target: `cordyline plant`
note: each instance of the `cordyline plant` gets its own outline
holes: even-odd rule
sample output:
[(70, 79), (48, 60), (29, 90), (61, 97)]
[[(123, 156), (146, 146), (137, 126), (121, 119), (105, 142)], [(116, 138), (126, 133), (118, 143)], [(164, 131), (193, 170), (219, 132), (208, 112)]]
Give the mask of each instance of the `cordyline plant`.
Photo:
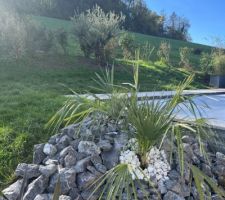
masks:
[[(184, 153), (182, 139), (182, 135), (185, 129), (198, 138), (201, 152), (205, 156), (202, 139), (210, 136), (205, 127), (205, 121), (201, 116), (201, 109), (196, 106), (191, 97), (182, 95), (184, 89), (190, 85), (194, 76), (190, 76), (178, 86), (174, 96), (163, 101), (156, 99), (138, 98), (139, 84), (138, 85), (139, 69), (138, 63), (134, 68), (134, 84), (127, 83), (122, 86), (114, 85), (114, 72), (112, 68), (111, 73), (108, 69), (105, 75), (101, 76), (97, 75), (97, 81), (99, 85), (100, 91), (109, 92), (108, 97), (111, 97), (107, 102), (100, 99), (93, 94), (89, 94), (87, 99), (76, 94), (74, 98), (69, 99), (61, 109), (53, 117), (47, 125), (58, 128), (62, 125), (74, 123), (81, 121), (88, 116), (98, 113), (104, 114), (116, 120), (121, 119), (126, 123), (131, 124), (135, 130), (135, 134), (131, 136), (136, 138), (139, 146), (138, 153), (142, 167), (146, 167), (146, 155), (153, 146), (162, 144), (166, 137), (176, 141), (181, 177), (183, 177), (184, 171)], [(137, 193), (135, 185), (129, 170), (131, 166), (128, 164), (119, 164), (89, 186), (93, 188), (93, 194), (97, 192), (100, 194), (99, 199), (105, 199), (110, 200), (122, 197), (124, 190), (128, 199), (137, 199)], [(202, 200), (204, 199), (204, 194), (202, 189), (202, 183), (205, 182), (221, 197), (225, 197), (225, 191), (219, 188), (211, 178), (207, 176), (194, 166), (190, 166), (200, 198)], [(189, 122), (175, 118), (181, 110), (184, 112), (191, 112), (195, 119)], [(141, 182), (136, 178), (135, 183), (141, 185)], [(146, 195), (144, 195), (146, 200), (150, 198)], [(148, 180), (150, 187), (152, 182)], [(143, 194), (146, 194), (144, 187)]]

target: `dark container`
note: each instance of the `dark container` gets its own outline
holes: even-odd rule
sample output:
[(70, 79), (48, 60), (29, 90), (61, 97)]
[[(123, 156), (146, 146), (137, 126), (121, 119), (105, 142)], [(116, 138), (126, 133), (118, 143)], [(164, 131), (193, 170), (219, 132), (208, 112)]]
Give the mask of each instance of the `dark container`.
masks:
[(225, 75), (211, 75), (210, 78), (210, 86), (212, 86), (216, 88), (225, 88)]

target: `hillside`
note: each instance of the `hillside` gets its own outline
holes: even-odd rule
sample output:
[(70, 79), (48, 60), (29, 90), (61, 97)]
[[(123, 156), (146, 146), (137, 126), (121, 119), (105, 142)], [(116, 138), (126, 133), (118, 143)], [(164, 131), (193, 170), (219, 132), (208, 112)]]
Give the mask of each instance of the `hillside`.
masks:
[[(164, 38), (136, 33), (134, 33), (130, 32), (130, 34), (134, 35), (136, 43), (142, 46), (148, 43), (154, 46), (156, 48), (155, 49), (151, 58), (154, 61), (158, 59), (156, 53), (157, 50), (161, 42), (165, 41), (171, 44), (171, 61), (173, 65), (177, 67), (179, 63), (179, 48), (183, 47), (187, 47), (193, 49), (193, 51), (191, 57), (191, 64), (195, 67), (193, 68), (198, 69), (199, 65), (199, 55), (198, 53), (194, 53), (195, 50), (199, 50), (203, 52), (210, 52), (212, 48), (212, 47), (204, 45), (194, 43), (190, 42), (186, 42), (177, 40)], [(55, 30), (62, 28), (67, 31), (70, 32), (72, 31), (72, 22), (64, 20), (52, 18), (43, 17), (39, 16), (35, 16), (34, 19), (38, 22), (47, 27), (50, 29)], [(78, 52), (79, 51), (79, 47), (77, 47)], [(76, 41), (72, 41), (76, 44)]]

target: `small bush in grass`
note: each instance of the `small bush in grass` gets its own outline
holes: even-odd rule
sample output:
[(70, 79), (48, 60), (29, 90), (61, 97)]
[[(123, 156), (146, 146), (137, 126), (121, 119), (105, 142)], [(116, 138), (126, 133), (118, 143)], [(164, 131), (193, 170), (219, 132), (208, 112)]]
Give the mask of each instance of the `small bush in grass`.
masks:
[(63, 29), (59, 29), (56, 33), (56, 38), (58, 43), (61, 47), (63, 50), (64, 54), (67, 54), (68, 38), (68, 33)]
[(40, 50), (39, 45), (42, 34), (40, 31), (40, 27), (39, 24), (31, 20), (28, 20), (25, 27), (26, 31), (28, 34), (27, 33), (26, 44), (26, 50), (28, 53), (29, 54), (34, 55), (37, 50)]
[(201, 55), (203, 52), (204, 51), (200, 48), (194, 48), (193, 50), (193, 54), (197, 55)]
[(3, 57), (14, 58), (18, 59), (22, 56), (28, 54), (34, 55), (37, 51), (44, 51), (45, 53), (50, 51), (54, 45), (54, 34), (50, 31), (45, 28), (32, 20), (28, 17), (21, 16), (11, 12), (2, 12), (0, 15), (0, 44), (1, 54)]
[(224, 50), (216, 48), (218, 49), (214, 49), (210, 54), (208, 53), (203, 53), (200, 59), (200, 64), (202, 71), (206, 74), (223, 75), (225, 74), (225, 55)]
[(206, 74), (211, 74), (213, 71), (213, 65), (212, 58), (212, 54), (207, 53), (203, 52), (200, 59), (200, 66), (202, 71)]
[(225, 54), (223, 53), (221, 53), (215, 52), (212, 57), (213, 65), (213, 74), (218, 75), (225, 75)]
[(119, 42), (120, 42), (120, 45), (122, 49), (124, 59), (131, 59), (135, 57), (135, 50), (137, 49), (137, 45), (135, 44), (135, 40), (134, 35), (133, 35), (126, 33), (122, 35)]
[(89, 10), (85, 13), (81, 13), (80, 15), (76, 14), (72, 19), (74, 25), (73, 28), (73, 32), (78, 39), (80, 44), (81, 49), (86, 57), (89, 57), (93, 53), (97, 62), (102, 65), (104, 65), (108, 62), (109, 52), (106, 48), (108, 44), (117, 41), (113, 40), (119, 36), (121, 32), (121, 24), (125, 18), (122, 14), (118, 15), (113, 12), (105, 13), (99, 6), (95, 6), (93, 9)]
[(3, 11), (0, 15), (0, 42), (2, 53), (3, 56), (7, 56), (11, 55), (13, 57), (17, 59), (21, 57), (25, 52), (25, 41), (27, 37), (27, 34), (25, 30), (25, 24), (23, 20), (20, 16), (15, 14), (11, 12)]
[(160, 61), (168, 65), (170, 64), (170, 57), (171, 47), (169, 43), (165, 42), (161, 42), (161, 43), (157, 52), (158, 58), (159, 56)]
[(191, 56), (192, 49), (187, 47), (181, 47), (179, 50), (180, 57), (180, 61), (179, 65), (182, 67), (189, 69), (191, 68), (190, 58)]
[(28, 54), (35, 54), (39, 52), (42, 52), (47, 53), (53, 48), (55, 39), (54, 34), (52, 31), (48, 30), (44, 27), (41, 26), (33, 21), (28, 21), (26, 27), (27, 34), (28, 36), (26, 40), (26, 49)]
[(145, 45), (141, 46), (140, 49), (140, 59), (144, 60), (145, 61), (150, 61), (151, 57), (151, 56), (153, 53), (155, 49), (155, 47), (151, 44), (148, 42), (146, 42)]

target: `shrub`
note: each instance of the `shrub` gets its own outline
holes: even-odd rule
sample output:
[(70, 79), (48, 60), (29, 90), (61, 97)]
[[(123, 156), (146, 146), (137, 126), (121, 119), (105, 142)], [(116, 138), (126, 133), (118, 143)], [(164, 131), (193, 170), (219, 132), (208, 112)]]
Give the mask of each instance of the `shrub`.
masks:
[(22, 56), (25, 52), (25, 42), (27, 35), (25, 29), (25, 25), (22, 18), (18, 17), (20, 16), (13, 13), (9, 12), (4, 11), (6, 12), (1, 12), (0, 21), (0, 31), (1, 39), (0, 43), (3, 56), (7, 56), (10, 55), (17, 59)]
[(214, 53), (212, 57), (213, 57), (213, 74), (218, 75), (225, 75), (225, 55), (223, 52), (222, 54), (218, 53)]
[(11, 12), (2, 12), (0, 18), (0, 36), (1, 34), (0, 40), (1, 54), (4, 58), (8, 56), (18, 59), (23, 55), (28, 54), (34, 54), (39, 51), (49, 52), (52, 47), (53, 47), (54, 43), (54, 34), (48, 30), (44, 27), (33, 21), (27, 17), (23, 17), (19, 15), (15, 14)]
[(118, 15), (113, 12), (105, 13), (98, 5), (92, 9), (87, 11), (86, 13), (82, 13), (79, 15), (75, 15), (72, 19), (74, 26), (73, 31), (75, 35), (78, 39), (80, 44), (81, 49), (86, 57), (90, 57), (93, 52), (98, 63), (102, 65), (106, 64), (109, 51), (107, 51), (107, 45), (111, 42), (116, 42), (113, 39), (117, 38), (121, 32), (120, 26), (122, 22), (123, 22), (125, 18), (122, 14)]
[(161, 42), (160, 47), (159, 45), (159, 49), (157, 53), (157, 54), (161, 62), (162, 62), (168, 65), (170, 62), (170, 55), (171, 47), (169, 43), (165, 42)]
[(32, 21), (31, 21), (29, 22), (28, 23), (26, 29), (28, 37), (26, 40), (26, 45), (27, 53), (29, 53), (33, 55), (37, 53), (38, 52), (42, 52), (47, 53), (53, 48), (55, 41), (55, 37), (53, 32), (46, 29), (46, 28), (39, 25)]
[(194, 50), (193, 48), (193, 53), (196, 55), (201, 55), (203, 51), (201, 48), (195, 48)]
[(27, 53), (32, 54), (34, 54), (38, 52), (43, 52), (47, 53), (51, 50), (54, 45), (54, 41), (55, 37), (53, 32), (49, 30), (46, 29), (46, 28), (35, 22), (33, 20), (27, 19), (26, 22), (26, 29), (27, 37), (25, 41), (26, 43), (26, 49)]
[(211, 74), (213, 71), (213, 65), (212, 58), (212, 54), (207, 53), (203, 52), (200, 59), (200, 66), (202, 71), (206, 74)]
[(135, 57), (135, 50), (137, 49), (137, 45), (135, 44), (135, 40), (134, 35), (133, 35), (126, 33), (125, 34), (124, 33), (120, 39), (119, 43), (122, 49), (124, 59), (131, 59)]
[(187, 47), (182, 47), (179, 49), (180, 59), (180, 63), (179, 63), (181, 67), (190, 68), (191, 68), (190, 59), (190, 57), (192, 49), (191, 49)]
[(141, 46), (140, 49), (140, 59), (144, 60), (145, 61), (150, 61), (151, 56), (155, 49), (155, 47), (149, 43), (147, 42), (146, 41), (145, 45)]
[(200, 65), (203, 72), (207, 74), (222, 75), (224, 75), (225, 73), (225, 55), (224, 50), (216, 48), (218, 49), (214, 49), (210, 54), (208, 53), (203, 53), (200, 59)]
[(68, 33), (63, 29), (59, 29), (56, 33), (56, 38), (58, 43), (61, 47), (63, 50), (64, 54), (67, 54), (68, 36)]

